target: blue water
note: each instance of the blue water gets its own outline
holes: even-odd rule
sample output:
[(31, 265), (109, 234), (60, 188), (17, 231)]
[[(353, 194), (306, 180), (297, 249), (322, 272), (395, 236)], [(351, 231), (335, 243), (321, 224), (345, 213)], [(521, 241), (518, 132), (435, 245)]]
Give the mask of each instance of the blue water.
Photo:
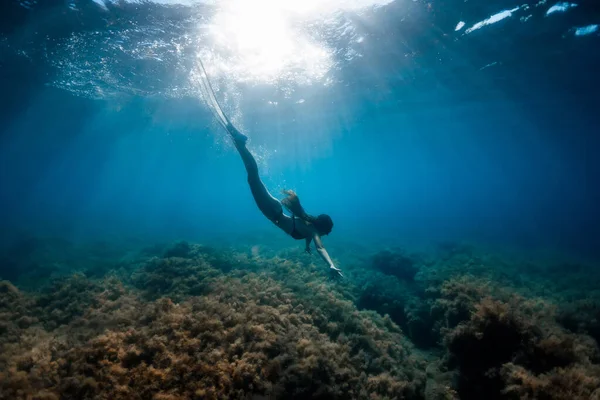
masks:
[[(588, 255), (596, 254), (600, 240), (598, 135), (599, 35), (594, 26), (600, 22), (600, 15), (590, 1), (549, 13), (552, 3), (510, 4), (504, 2), (472, 3), (395, 1), (378, 7), (346, 11), (334, 18), (344, 18), (325, 29), (322, 41), (332, 50), (334, 67), (312, 83), (298, 79), (243, 81), (222, 74), (214, 77), (227, 111), (250, 138), (249, 147), (260, 159), (258, 163), (268, 188), (276, 195), (283, 187), (296, 189), (309, 213), (330, 213), (336, 226), (329, 240), (422, 242), (460, 240), (535, 249), (542, 248)], [(196, 54), (189, 49), (176, 56), (169, 47), (175, 39), (195, 32), (194, 21), (210, 19), (215, 11), (208, 6), (166, 5), (79, 1), (71, 2), (10, 2), (2, 6), (0, 187), (2, 231), (7, 237), (25, 232), (81, 238), (109, 235), (155, 238), (213, 238), (263, 231), (282, 236), (258, 211), (248, 190), (242, 163), (200, 97), (187, 86)], [(152, 40), (163, 40), (167, 49), (148, 58), (133, 58), (133, 50)], [(352, 34), (338, 34), (345, 24), (352, 26)], [(211, 42), (201, 42), (195, 50), (211, 49)], [(495, 15), (497, 22), (473, 28)], [(508, 16), (498, 13), (520, 7)]]

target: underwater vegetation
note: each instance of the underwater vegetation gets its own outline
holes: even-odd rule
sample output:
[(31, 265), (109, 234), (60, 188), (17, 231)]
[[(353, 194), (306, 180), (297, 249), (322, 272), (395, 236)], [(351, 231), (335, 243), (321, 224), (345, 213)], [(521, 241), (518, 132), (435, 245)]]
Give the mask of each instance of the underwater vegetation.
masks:
[(385, 250), (379, 252), (373, 256), (373, 260), (372, 263), (374, 268), (387, 275), (394, 276), (401, 280), (412, 281), (418, 271), (417, 267), (415, 265), (415, 260), (401, 253)]
[[(600, 399), (599, 305), (599, 272), (591, 266), (563, 269), (551, 262), (531, 263), (478, 252), (473, 248), (445, 243), (429, 254), (414, 254), (399, 250), (382, 249), (364, 261), (345, 252), (347, 279), (333, 280), (315, 260), (297, 250), (219, 249), (185, 242), (142, 247), (133, 257), (125, 245), (119, 249), (105, 244), (106, 254), (90, 260), (88, 247), (62, 246), (70, 252), (67, 260), (52, 261), (54, 253), (35, 250), (52, 246), (42, 239), (28, 244), (30, 257), (23, 257), (19, 273), (0, 267), (0, 289), (0, 399), (380, 399)], [(8, 249), (11, 268), (20, 262), (15, 247)], [(45, 265), (56, 263), (55, 273), (48, 275)], [(105, 259), (105, 268), (91, 272), (91, 268)], [(71, 264), (82, 253), (79, 269)], [(99, 244), (89, 244), (99, 254)]]

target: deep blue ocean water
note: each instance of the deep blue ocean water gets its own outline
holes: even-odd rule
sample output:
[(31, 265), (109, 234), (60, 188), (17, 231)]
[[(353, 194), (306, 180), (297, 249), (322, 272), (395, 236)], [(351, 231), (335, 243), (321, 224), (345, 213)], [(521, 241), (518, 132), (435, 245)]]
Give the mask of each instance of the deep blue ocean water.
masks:
[[(22, 234), (54, 235), (76, 239), (106, 236), (160, 238), (227, 238), (259, 231), (283, 237), (257, 210), (249, 192), (242, 163), (201, 98), (193, 79), (198, 57), (203, 58), (227, 112), (248, 136), (267, 186), (276, 195), (283, 187), (296, 189), (309, 213), (330, 213), (336, 225), (328, 240), (425, 242), (443, 240), (462, 240), (529, 249), (550, 249), (594, 257), (600, 248), (598, 99), (600, 60), (600, 14), (593, 1), (555, 2), (367, 1), (307, 4), (310, 14), (293, 2), (258, 2), (237, 13), (223, 3), (92, 1), (12, 1), (4, 1), (0, 15), (0, 186), (2, 233), (7, 238)], [(283, 28), (272, 21), (285, 14), (290, 23)]]

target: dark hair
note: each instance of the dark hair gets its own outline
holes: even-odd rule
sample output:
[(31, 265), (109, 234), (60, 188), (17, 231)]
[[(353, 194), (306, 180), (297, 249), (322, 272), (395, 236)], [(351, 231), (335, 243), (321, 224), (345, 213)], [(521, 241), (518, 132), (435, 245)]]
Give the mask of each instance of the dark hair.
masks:
[(321, 214), (312, 221), (313, 224), (315, 228), (316, 228), (320, 235), (328, 235), (332, 230), (333, 226), (333, 222), (330, 216), (326, 214)]

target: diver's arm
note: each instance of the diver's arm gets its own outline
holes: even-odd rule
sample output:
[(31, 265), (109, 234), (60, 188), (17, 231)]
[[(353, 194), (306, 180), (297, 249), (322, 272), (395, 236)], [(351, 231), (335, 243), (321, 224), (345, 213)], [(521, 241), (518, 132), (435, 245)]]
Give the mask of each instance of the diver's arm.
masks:
[(311, 245), (312, 237), (308, 237), (304, 240), (306, 241), (305, 252), (311, 254), (310, 243)]
[(319, 235), (315, 234), (313, 237), (314, 242), (318, 252), (322, 259), (327, 263), (331, 270), (337, 272), (340, 276), (344, 277), (343, 276), (340, 269), (336, 268), (331, 259), (327, 251), (324, 247), (321, 240)]

